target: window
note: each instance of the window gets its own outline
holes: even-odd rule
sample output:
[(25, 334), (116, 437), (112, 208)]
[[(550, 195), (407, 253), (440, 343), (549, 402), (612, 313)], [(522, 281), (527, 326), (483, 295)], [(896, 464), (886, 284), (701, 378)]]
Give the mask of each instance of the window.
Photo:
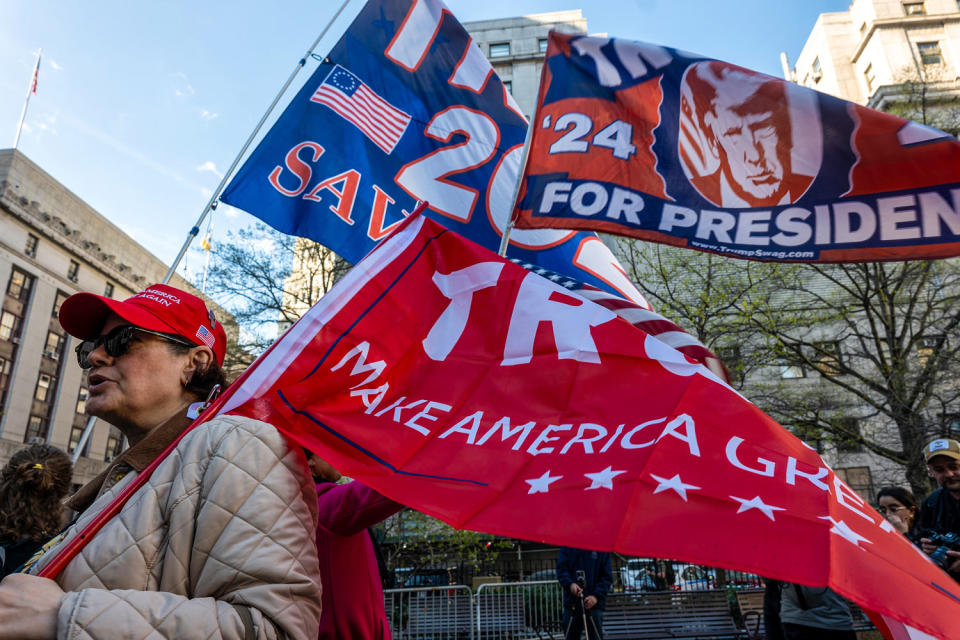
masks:
[(540, 38), (542, 39), (538, 39), (538, 51), (541, 53), (546, 53), (548, 46), (548, 39), (544, 38)]
[[(67, 452), (72, 453), (75, 451), (79, 444), (85, 429), (85, 424), (80, 425), (73, 425), (71, 431)], [(86, 457), (89, 450), (89, 437), (88, 440), (81, 455)]]
[(510, 43), (495, 43), (489, 45), (489, 57), (492, 58), (505, 57), (510, 56)]
[(58, 290), (56, 296), (54, 304), (52, 313), (53, 317), (57, 317), (59, 312), (60, 307), (69, 295), (68, 294)]
[(866, 22), (860, 24), (859, 28), (859, 32), (861, 36), (863, 36), (866, 30), (867, 26)]
[(867, 502), (871, 502), (875, 495), (870, 471), (869, 467), (852, 467), (843, 469), (835, 469), (836, 475)]
[(50, 389), (55, 383), (55, 377), (41, 372), (39, 375), (35, 391), (35, 400), (42, 402), (47, 402), (50, 395)]
[(20, 325), (20, 318), (9, 311), (3, 310), (0, 314), (0, 339), (5, 340), (11, 340), (19, 337)]
[(809, 425), (807, 426), (796, 426), (789, 429), (794, 435), (813, 448), (820, 454), (824, 452), (822, 427)]
[(745, 365), (739, 345), (718, 347), (715, 351), (718, 357), (727, 368), (730, 375), (731, 381), (735, 386), (743, 382), (745, 370)]
[(925, 9), (924, 2), (904, 2), (903, 5), (904, 12), (906, 16), (925, 15)]
[(68, 279), (76, 283), (78, 279), (79, 267), (79, 262), (70, 259), (70, 263), (67, 274)]
[(46, 421), (42, 416), (32, 415), (29, 418), (27, 428), (24, 437), (24, 443), (45, 442), (46, 435)]
[(65, 340), (64, 336), (53, 331), (48, 331), (47, 337), (42, 356), (55, 360), (59, 360), (61, 356)]
[(36, 257), (36, 255), (39, 239), (38, 237), (32, 234), (28, 234), (27, 242), (26, 243), (24, 252), (26, 256), (32, 257)]
[(875, 80), (875, 73), (872, 67), (872, 63), (868, 64), (864, 71), (864, 76), (868, 93), (872, 94), (874, 90)]
[(945, 336), (921, 336), (917, 341), (917, 357), (921, 367), (925, 367), (928, 361), (933, 354), (944, 347), (945, 343)]
[(819, 82), (822, 76), (821, 64), (817, 56), (812, 63), (812, 77), (815, 83)]
[(862, 445), (858, 438), (861, 434), (860, 423), (858, 419), (850, 417), (843, 417), (832, 420), (835, 432), (833, 438), (836, 444), (838, 451), (844, 453), (853, 453), (863, 451)]
[(512, 81), (507, 80), (509, 81), (503, 81), (503, 84), (507, 92), (512, 94)]
[(926, 42), (924, 43), (918, 43), (917, 45), (922, 64), (927, 65), (937, 65), (942, 63), (942, 58), (938, 42)]
[(33, 281), (33, 277), (15, 267), (12, 270), (7, 290), (7, 295), (19, 301), (24, 302), (28, 299), (32, 288)]
[(121, 432), (115, 427), (111, 425), (108, 437), (104, 460), (108, 462), (111, 461), (123, 451), (124, 438)]
[(85, 408), (86, 402), (89, 396), (88, 388), (82, 386), (79, 391), (78, 396), (76, 408), (76, 414), (81, 415), (85, 414)]
[(821, 342), (813, 343), (812, 348), (811, 358), (816, 364), (815, 366), (822, 375), (829, 376), (839, 375), (842, 372), (840, 368), (842, 364), (839, 343), (831, 341)]
[(11, 371), (12, 371), (12, 361), (5, 358), (0, 358), (0, 406), (2, 406), (2, 402), (9, 384)]
[(108, 281), (105, 286), (104, 296), (112, 298), (114, 294), (114, 285)]
[(960, 437), (960, 413), (953, 413), (949, 414), (941, 414), (941, 421), (943, 431), (942, 435), (949, 438), (955, 439)]
[(781, 364), (780, 367), (780, 377), (783, 379), (796, 379), (805, 377), (805, 372), (803, 367), (797, 365)]

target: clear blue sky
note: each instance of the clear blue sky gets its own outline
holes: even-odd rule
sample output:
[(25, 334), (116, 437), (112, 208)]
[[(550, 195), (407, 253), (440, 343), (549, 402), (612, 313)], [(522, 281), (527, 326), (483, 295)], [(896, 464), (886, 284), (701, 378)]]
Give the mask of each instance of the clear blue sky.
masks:
[[(286, 0), (274, 3), (253, 0), (134, 2), (115, 0), (5, 0), (0, 3), (0, 148), (11, 147), (38, 48), (43, 47), (38, 93), (32, 97), (20, 150), (167, 264), (171, 261), (225, 170), (296, 63), (339, 6), (341, 0)], [(820, 13), (847, 10), (850, 0), (596, 0), (579, 4), (572, 0), (446, 0), (449, 7), (462, 22), (582, 7), (591, 32), (667, 45), (711, 56), (773, 75), (781, 75), (779, 53), (785, 50), (794, 61)], [(216, 217), (214, 240), (252, 221), (253, 217), (221, 208)], [(364, 2), (353, 0), (317, 50), (325, 54)], [(190, 276), (202, 269), (199, 250), (189, 252)]]

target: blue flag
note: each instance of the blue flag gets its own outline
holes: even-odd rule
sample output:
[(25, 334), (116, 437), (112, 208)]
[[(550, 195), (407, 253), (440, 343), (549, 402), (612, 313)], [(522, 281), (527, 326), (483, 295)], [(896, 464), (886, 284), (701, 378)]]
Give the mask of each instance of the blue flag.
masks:
[[(428, 217), (486, 247), (496, 251), (512, 208), (527, 123), (517, 104), (466, 31), (439, 0), (370, 0), (232, 180), (220, 200), (255, 215), (278, 230), (318, 241), (354, 263), (361, 259), (422, 200), (429, 202)], [(565, 230), (513, 230), (508, 255), (607, 289), (648, 306), (607, 247), (594, 234)]]

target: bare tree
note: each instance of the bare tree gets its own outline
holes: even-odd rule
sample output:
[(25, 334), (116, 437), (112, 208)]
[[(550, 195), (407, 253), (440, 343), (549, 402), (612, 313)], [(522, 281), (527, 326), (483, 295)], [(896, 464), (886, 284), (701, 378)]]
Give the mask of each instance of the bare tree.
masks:
[(260, 223), (251, 226), (228, 234), (227, 240), (215, 246), (213, 263), (208, 276), (208, 290), (213, 292), (218, 302), (233, 313), (240, 328), (238, 346), (229, 355), (241, 365), (248, 364), (274, 341), (282, 330), (294, 322), (324, 295), (351, 266), (332, 251), (315, 242), (287, 235)]

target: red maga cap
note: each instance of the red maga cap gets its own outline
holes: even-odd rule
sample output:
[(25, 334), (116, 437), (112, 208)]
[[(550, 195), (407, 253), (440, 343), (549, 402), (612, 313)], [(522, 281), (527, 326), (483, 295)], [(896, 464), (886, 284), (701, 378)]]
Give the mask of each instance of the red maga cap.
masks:
[(69, 334), (84, 340), (91, 340), (99, 336), (109, 315), (113, 313), (134, 325), (146, 329), (181, 336), (199, 346), (207, 346), (212, 350), (218, 363), (222, 366), (226, 347), (226, 336), (223, 328), (201, 298), (179, 289), (163, 284), (154, 284), (122, 302), (90, 293), (78, 293), (67, 298), (62, 304), (59, 311), (59, 323)]

